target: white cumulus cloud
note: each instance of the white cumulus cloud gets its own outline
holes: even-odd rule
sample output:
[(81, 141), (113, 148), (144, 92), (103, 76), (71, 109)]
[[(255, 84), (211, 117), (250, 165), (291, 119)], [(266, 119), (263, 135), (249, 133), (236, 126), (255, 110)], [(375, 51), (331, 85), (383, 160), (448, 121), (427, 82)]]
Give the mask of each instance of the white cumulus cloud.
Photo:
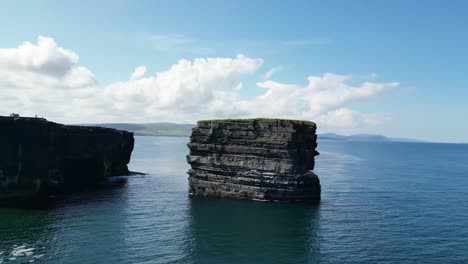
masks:
[(22, 70), (40, 73), (55, 76), (63, 76), (77, 63), (78, 57), (74, 52), (58, 47), (54, 40), (51, 38), (39, 36), (37, 40), (37, 46), (29, 42), (25, 42), (16, 48), (6, 49), (0, 49), (0, 67), (5, 68), (11, 68), (15, 70)]
[[(99, 86), (93, 73), (78, 64), (78, 54), (58, 46), (53, 39), (40, 36), (35, 44), (25, 42), (16, 48), (0, 49), (0, 114), (15, 112), (25, 115), (40, 115), (55, 121), (69, 123), (96, 122), (155, 122), (159, 121), (190, 122), (207, 118), (248, 117), (275, 117), (314, 120), (327, 127), (343, 129), (377, 124), (382, 118), (371, 113), (359, 113), (348, 108), (351, 103), (369, 101), (400, 85), (395, 82), (386, 83), (366, 82), (362, 78), (328, 73), (321, 76), (309, 76), (306, 86), (276, 82), (268, 80), (252, 85), (245, 85), (245, 76), (254, 75), (263, 64), (263, 60), (240, 55), (232, 58), (197, 58), (191, 61), (182, 59), (166, 70), (158, 72), (154, 75), (146, 76), (147, 70), (145, 66), (136, 67), (129, 80), (112, 83), (106, 86)], [(269, 70), (263, 77), (267, 79), (282, 69), (278, 67)], [(257, 96), (244, 96), (250, 90), (263, 91)]]
[(305, 87), (301, 87), (294, 84), (286, 84), (269, 81), (257, 83), (258, 86), (266, 89), (265, 94), (248, 103), (253, 107), (258, 107), (258, 111), (266, 115), (292, 115), (304, 117), (316, 117), (341, 108), (352, 102), (368, 100), (378, 96), (386, 91), (390, 88), (398, 86), (398, 83), (375, 83), (365, 82), (357, 86), (353, 86), (346, 83), (353, 77), (327, 73), (322, 76), (310, 76), (308, 79), (309, 83)]
[(52, 38), (39, 36), (35, 45), (29, 42), (25, 42), (16, 48), (0, 49), (0, 85), (4, 88), (16, 88), (20, 89), (24, 88), (37, 89), (41, 87), (66, 88), (81, 88), (95, 84), (96, 80), (92, 72), (85, 68), (77, 66), (78, 59), (78, 55), (71, 51), (58, 46)]

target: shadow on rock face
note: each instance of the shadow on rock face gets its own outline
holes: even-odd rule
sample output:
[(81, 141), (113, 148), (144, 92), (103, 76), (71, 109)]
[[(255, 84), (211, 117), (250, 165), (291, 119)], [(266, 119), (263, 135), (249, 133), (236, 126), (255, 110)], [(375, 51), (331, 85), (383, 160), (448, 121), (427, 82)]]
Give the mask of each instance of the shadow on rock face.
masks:
[(99, 127), (71, 126), (50, 122), (42, 118), (16, 117), (0, 117), (0, 203), (14, 205), (28, 199), (35, 199), (40, 200), (51, 195), (70, 193), (84, 189), (92, 186), (99, 185), (109, 177), (121, 175), (129, 175), (128, 166), (134, 146), (134, 140), (133, 133), (125, 131)]

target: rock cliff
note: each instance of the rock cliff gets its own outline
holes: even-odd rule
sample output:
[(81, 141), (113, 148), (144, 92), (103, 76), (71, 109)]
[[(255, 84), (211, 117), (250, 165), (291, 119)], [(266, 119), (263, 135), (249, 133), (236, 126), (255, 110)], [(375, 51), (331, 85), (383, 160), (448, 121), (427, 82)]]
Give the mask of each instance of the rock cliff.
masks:
[(96, 127), (70, 126), (53, 123), (41, 118), (0, 117), (0, 200), (13, 200), (21, 198), (29, 198), (56, 192), (67, 192), (74, 189), (78, 189), (101, 182), (110, 176), (125, 175), (129, 174), (127, 166), (129, 162), (134, 143), (133, 133), (112, 129)]
[(189, 192), (195, 195), (224, 197), (273, 201), (291, 201), (314, 202), (319, 201), (321, 189), (318, 177), (311, 171), (315, 166), (314, 157), (319, 154), (316, 150), (316, 126), (313, 122), (303, 121), (272, 119), (228, 119), (226, 120), (215, 120), (199, 121), (193, 130), (188, 145), (190, 152), (186, 159), (191, 166), (189, 173)]

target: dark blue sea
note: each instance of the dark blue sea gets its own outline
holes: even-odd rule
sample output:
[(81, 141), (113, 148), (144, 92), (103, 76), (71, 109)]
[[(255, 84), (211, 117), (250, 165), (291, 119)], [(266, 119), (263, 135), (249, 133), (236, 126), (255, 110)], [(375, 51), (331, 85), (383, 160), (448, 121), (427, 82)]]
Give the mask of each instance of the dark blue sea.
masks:
[(145, 172), (147, 176), (133, 176), (125, 183), (99, 190), (92, 190), (61, 199), (44, 208), (32, 209), (0, 208), (0, 263), (214, 263), (405, 263), (468, 263), (468, 145), (456, 144), (319, 141), (317, 164), (315, 172), (320, 176), (322, 187), (322, 202), (318, 205), (258, 202), (190, 197), (187, 192), (187, 138), (161, 137), (137, 137), (131, 165), (131, 170)]

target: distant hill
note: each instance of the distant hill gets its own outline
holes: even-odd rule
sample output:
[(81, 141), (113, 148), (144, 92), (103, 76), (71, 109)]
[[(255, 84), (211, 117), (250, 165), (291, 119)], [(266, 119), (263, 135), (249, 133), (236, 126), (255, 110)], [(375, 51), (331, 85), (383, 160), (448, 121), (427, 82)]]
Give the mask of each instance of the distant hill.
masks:
[(82, 125), (95, 126), (100, 126), (104, 127), (117, 129), (130, 131), (134, 133), (135, 135), (146, 136), (190, 136), (193, 127), (195, 127), (195, 124), (180, 124), (165, 122), (159, 123), (115, 123), (93, 124), (84, 124)]
[(326, 133), (322, 134), (318, 134), (318, 139), (335, 140), (359, 141), (386, 142), (423, 142), (425, 141), (415, 139), (401, 138), (393, 138), (375, 134), (359, 134), (346, 136), (333, 133)]
[[(190, 136), (192, 128), (196, 126), (195, 124), (181, 124), (165, 122), (158, 123), (115, 123), (93, 124), (83, 124), (81, 125), (95, 126), (99, 126), (117, 129), (130, 131), (139, 136), (179, 136), (183, 137)], [(425, 142), (420, 140), (403, 138), (392, 138), (381, 135), (371, 134), (359, 134), (346, 136), (333, 133), (318, 134), (318, 140), (335, 140), (358, 141), (387, 142)]]

